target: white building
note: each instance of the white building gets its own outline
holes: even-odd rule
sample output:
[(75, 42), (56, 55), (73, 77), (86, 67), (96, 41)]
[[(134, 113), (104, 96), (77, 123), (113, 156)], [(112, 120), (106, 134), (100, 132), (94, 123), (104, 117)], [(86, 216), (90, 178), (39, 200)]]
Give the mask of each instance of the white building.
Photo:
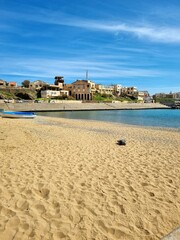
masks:
[(65, 90), (62, 90), (60, 85), (46, 85), (41, 91), (41, 97), (44, 98), (54, 98), (62, 96), (69, 96), (69, 91)]
[(114, 95), (116, 96), (120, 96), (122, 91), (122, 85), (118, 84), (116, 85), (114, 85)]

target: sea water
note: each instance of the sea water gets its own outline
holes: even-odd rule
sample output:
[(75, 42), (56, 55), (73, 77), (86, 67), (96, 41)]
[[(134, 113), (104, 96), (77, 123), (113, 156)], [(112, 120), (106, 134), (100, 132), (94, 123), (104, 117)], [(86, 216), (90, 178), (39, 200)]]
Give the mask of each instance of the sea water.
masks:
[(75, 119), (82, 119), (95, 120), (102, 121), (115, 122), (128, 124), (133, 125), (148, 126), (159, 127), (172, 128), (176, 128), (180, 129), (180, 110), (178, 109), (148, 109), (146, 110), (116, 110), (94, 111), (75, 111), (69, 112), (71, 111), (59, 112), (43, 112), (37, 114), (39, 115), (64, 118)]

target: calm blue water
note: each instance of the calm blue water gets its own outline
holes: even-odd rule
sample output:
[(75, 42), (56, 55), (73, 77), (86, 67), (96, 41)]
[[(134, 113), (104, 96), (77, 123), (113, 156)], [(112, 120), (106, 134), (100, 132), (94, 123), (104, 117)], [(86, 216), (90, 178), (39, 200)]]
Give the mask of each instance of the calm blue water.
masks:
[(120, 110), (110, 111), (112, 110), (106, 111), (86, 111), (64, 112), (55, 112), (37, 113), (38, 115), (56, 117), (74, 119), (84, 119), (95, 120), (113, 122), (123, 123), (132, 125), (151, 126), (155, 127), (176, 128), (180, 128), (180, 110), (176, 109), (158, 109), (152, 110)]

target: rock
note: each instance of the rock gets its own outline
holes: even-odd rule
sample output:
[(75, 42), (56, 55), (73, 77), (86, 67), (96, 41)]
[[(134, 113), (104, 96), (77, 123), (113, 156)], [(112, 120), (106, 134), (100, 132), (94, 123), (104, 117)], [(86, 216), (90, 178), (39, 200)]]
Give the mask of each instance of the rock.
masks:
[(117, 143), (119, 145), (126, 145), (126, 140), (124, 139), (120, 139), (122, 140), (118, 140)]

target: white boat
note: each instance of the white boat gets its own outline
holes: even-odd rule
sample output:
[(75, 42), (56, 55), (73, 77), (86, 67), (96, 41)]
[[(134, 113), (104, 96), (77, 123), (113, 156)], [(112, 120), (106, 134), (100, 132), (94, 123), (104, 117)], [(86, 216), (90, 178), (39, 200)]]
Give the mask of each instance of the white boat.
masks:
[(29, 118), (27, 119), (31, 118), (35, 118), (37, 116), (32, 112), (26, 112), (10, 111), (2, 111), (1, 113), (1, 117), (4, 118)]

